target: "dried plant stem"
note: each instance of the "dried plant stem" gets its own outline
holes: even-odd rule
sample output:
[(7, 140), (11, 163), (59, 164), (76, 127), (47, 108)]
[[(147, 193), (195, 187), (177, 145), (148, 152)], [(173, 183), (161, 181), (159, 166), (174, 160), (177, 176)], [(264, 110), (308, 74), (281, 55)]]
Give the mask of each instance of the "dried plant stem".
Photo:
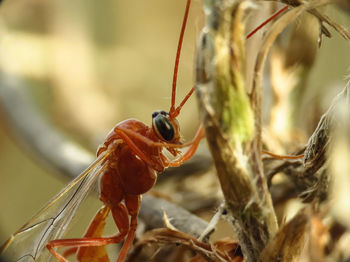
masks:
[(208, 22), (201, 35), (199, 42), (197, 57), (197, 94), (199, 98), (199, 105), (201, 116), (206, 128), (206, 135), (226, 202), (226, 206), (232, 219), (232, 223), (246, 260), (251, 261), (257, 261), (260, 253), (270, 239), (277, 231), (277, 223), (270, 196), (263, 173), (260, 153), (261, 149), (261, 137), (256, 135), (254, 110), (247, 94), (244, 78), (244, 25), (243, 20), (244, 12), (251, 3), (247, 1), (240, 1), (213, 0), (204, 2)]
[(332, 3), (332, 0), (315, 0), (301, 5), (286, 13), (275, 23), (271, 27), (267, 32), (264, 38), (259, 52), (257, 58), (255, 66), (254, 73), (253, 84), (251, 93), (252, 105), (255, 105), (254, 110), (256, 129), (257, 129), (256, 134), (259, 138), (261, 135), (261, 113), (262, 91), (262, 73), (267, 55), (272, 45), (278, 36), (285, 28), (288, 25), (294, 20), (306, 11), (331, 3)]
[(305, 169), (302, 175), (302, 177), (314, 176), (317, 171), (324, 165), (327, 160), (326, 153), (333, 137), (332, 130), (337, 125), (339, 120), (337, 114), (343, 110), (345, 112), (344, 104), (349, 105), (350, 91), (350, 82), (348, 82), (344, 89), (335, 97), (326, 113), (323, 114), (315, 130), (308, 140), (305, 151), (304, 165)]
[[(332, 20), (331, 18), (317, 10), (315, 8), (320, 6), (314, 6), (316, 7), (306, 9), (308, 12), (318, 18), (321, 24), (321, 29), (322, 33), (326, 35), (327, 37), (331, 37), (331, 35), (327, 28), (323, 26), (322, 22), (324, 22), (330, 26), (340, 34), (345, 40), (349, 41), (350, 39), (350, 33), (346, 28)], [(281, 2), (283, 2), (288, 5), (295, 7), (299, 6), (301, 5), (301, 1), (297, 0), (281, 0)], [(342, 0), (334, 0), (328, 3), (337, 4), (342, 4)], [(322, 2), (321, 5), (323, 5)]]
[(350, 39), (350, 33), (346, 28), (332, 20), (331, 18), (324, 14), (323, 14), (317, 10), (310, 10), (310, 13), (317, 17), (320, 21), (322, 21), (326, 23), (339, 33), (345, 40), (349, 41)]

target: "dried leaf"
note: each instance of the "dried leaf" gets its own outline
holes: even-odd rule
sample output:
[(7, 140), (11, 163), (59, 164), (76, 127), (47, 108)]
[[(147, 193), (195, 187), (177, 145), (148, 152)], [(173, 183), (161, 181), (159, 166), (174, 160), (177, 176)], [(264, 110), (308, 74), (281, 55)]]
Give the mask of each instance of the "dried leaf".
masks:
[(279, 230), (275, 237), (271, 239), (260, 255), (259, 261), (264, 262), (277, 261), (294, 262), (300, 261), (301, 252), (304, 246), (305, 239), (305, 235), (308, 225), (308, 217), (304, 209), (290, 221), (279, 229)]
[(309, 139), (305, 151), (304, 165), (306, 169), (303, 176), (308, 176), (312, 175), (318, 171), (324, 164), (326, 160), (326, 153), (330, 142), (331, 136), (331, 128), (337, 125), (336, 114), (339, 109), (339, 105), (342, 106), (344, 101), (349, 105), (350, 89), (350, 81), (344, 88), (334, 99), (331, 105), (325, 114), (321, 118), (314, 132)]
[(138, 242), (134, 245), (134, 250), (137, 250), (148, 244), (155, 244), (159, 245), (164, 244), (174, 244), (184, 246), (200, 255), (201, 256), (196, 258), (199, 262), (200, 257), (205, 259), (204, 261), (222, 262), (229, 261), (242, 261), (243, 258), (241, 252), (238, 252), (239, 248), (237, 242), (235, 242), (230, 239), (226, 239), (212, 245), (210, 244), (199, 241), (194, 237), (188, 234), (175, 230), (167, 228), (159, 228), (161, 229), (156, 229), (146, 232)]

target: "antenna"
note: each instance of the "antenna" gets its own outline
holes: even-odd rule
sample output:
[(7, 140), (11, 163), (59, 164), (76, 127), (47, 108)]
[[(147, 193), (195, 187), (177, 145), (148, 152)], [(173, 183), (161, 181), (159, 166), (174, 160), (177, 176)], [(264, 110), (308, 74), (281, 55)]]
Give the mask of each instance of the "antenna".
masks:
[(184, 16), (181, 30), (178, 44), (175, 62), (173, 77), (172, 90), (172, 94), (171, 105), (169, 113), (171, 118), (175, 118), (179, 113), (183, 105), (188, 99), (195, 89), (193, 87), (191, 90), (177, 109), (175, 109), (175, 105), (176, 89), (177, 80), (178, 68), (182, 45), (184, 33), (185, 32), (188, 15), (191, 2), (191, 0), (187, 0), (187, 2)]
[(279, 10), (266, 20), (251, 32), (246, 36), (246, 39), (248, 39), (253, 35), (259, 30), (272, 20), (274, 19), (282, 13), (286, 11), (286, 9), (287, 11), (289, 7), (288, 5), (284, 7)]

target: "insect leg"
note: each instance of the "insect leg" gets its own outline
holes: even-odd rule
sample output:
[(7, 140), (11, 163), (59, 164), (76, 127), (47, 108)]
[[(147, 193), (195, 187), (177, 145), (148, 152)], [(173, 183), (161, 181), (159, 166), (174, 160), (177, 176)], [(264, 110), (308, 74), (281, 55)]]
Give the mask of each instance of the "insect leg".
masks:
[(128, 212), (131, 217), (130, 222), (130, 227), (128, 235), (120, 252), (117, 262), (123, 262), (131, 246), (135, 236), (135, 232), (137, 227), (137, 215), (138, 215), (141, 203), (141, 196), (139, 195), (130, 195), (125, 197), (125, 202)]
[(262, 153), (267, 155), (270, 157), (264, 157), (264, 159), (269, 159), (267, 158), (282, 160), (286, 160), (288, 159), (295, 160), (304, 158), (304, 154), (296, 155), (281, 155), (275, 154), (265, 150), (262, 150)]
[[(108, 255), (104, 245), (95, 247), (81, 247), (79, 248), (75, 247), (71, 249), (66, 250), (63, 255), (66, 257), (67, 253), (71, 250), (78, 250), (77, 257), (79, 261), (89, 262), (90, 261), (109, 262)], [(105, 221), (110, 210), (107, 206), (103, 206), (95, 216), (86, 232), (84, 236), (85, 238), (98, 237), (102, 237), (104, 229), (106, 223)]]
[[(69, 239), (60, 239), (54, 240), (49, 242), (46, 246), (52, 255), (57, 258), (58, 261), (63, 262), (67, 262), (69, 261), (53, 249), (60, 247), (73, 247), (72, 249), (68, 249), (65, 253), (65, 255), (70, 254), (75, 251), (75, 248), (80, 248), (78, 254), (78, 259), (81, 261), (79, 257), (80, 253), (82, 253), (81, 257), (84, 257), (83, 251), (85, 251), (92, 247), (99, 247), (104, 246), (108, 244), (117, 243), (121, 242), (124, 238), (129, 230), (129, 221), (127, 208), (121, 203), (115, 207), (111, 208), (112, 214), (118, 228), (120, 232), (116, 235), (111, 237), (88, 237)], [(100, 235), (103, 234), (97, 231), (99, 230), (95, 228), (99, 226), (99, 224), (104, 223), (105, 218), (98, 214), (105, 212), (105, 208), (109, 211), (109, 207), (104, 207), (103, 207), (95, 217), (89, 227), (87, 234), (96, 234)], [(88, 231), (91, 229), (91, 232)]]
[[(200, 126), (194, 138), (191, 142), (183, 144), (184, 145), (189, 147), (185, 154), (184, 154), (180, 157), (179, 158), (165, 164), (168, 166), (171, 167), (177, 167), (181, 165), (186, 161), (190, 159), (194, 154), (195, 153), (202, 138), (204, 137), (205, 133), (203, 125), (200, 125)], [(170, 147), (171, 147), (171, 143), (169, 146)], [(166, 146), (167, 148), (168, 146), (168, 145)]]
[(155, 170), (162, 170), (164, 169), (161, 163), (157, 162), (153, 160), (148, 156), (133, 142), (132, 138), (135, 138), (141, 140), (147, 144), (147, 145), (152, 146), (160, 147), (161, 146), (163, 147), (167, 144), (159, 143), (155, 142), (137, 133), (130, 130), (118, 128), (116, 128), (115, 131), (124, 141), (136, 155), (146, 162), (147, 164)]
[[(103, 206), (97, 213), (92, 221), (89, 226), (84, 236), (85, 238), (92, 237), (100, 237), (102, 236), (105, 224), (105, 220), (110, 210), (107, 206)], [(85, 248), (83, 247), (79, 249), (78, 247), (68, 248), (63, 254), (63, 257), (67, 257), (71, 255), (76, 253), (79, 250), (78, 256), (86, 252), (90, 252), (94, 252), (94, 254), (98, 253), (97, 247), (91, 248), (87, 251), (87, 250), (86, 246)], [(93, 251), (93, 249), (96, 249), (96, 251)]]
[[(200, 126), (195, 137), (192, 141), (182, 144), (176, 144), (161, 142), (156, 142), (138, 133), (131, 130), (118, 127), (114, 130), (117, 133), (121, 135), (124, 141), (125, 142), (129, 144), (127, 140), (131, 140), (131, 139), (131, 137), (143, 142), (144, 143), (148, 146), (153, 147), (165, 147), (178, 148), (182, 148), (190, 146), (195, 142), (196, 137), (200, 136), (201, 140), (204, 136), (204, 127)], [(131, 141), (129, 141), (133, 144), (135, 144)]]

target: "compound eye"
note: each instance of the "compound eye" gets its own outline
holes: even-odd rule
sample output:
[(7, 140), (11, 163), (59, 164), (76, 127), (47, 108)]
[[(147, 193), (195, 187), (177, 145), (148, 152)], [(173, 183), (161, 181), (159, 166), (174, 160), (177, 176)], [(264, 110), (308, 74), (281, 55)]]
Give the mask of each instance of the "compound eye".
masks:
[(160, 137), (166, 141), (170, 141), (174, 138), (175, 132), (173, 127), (171, 123), (166, 117), (166, 116), (162, 114), (158, 114), (157, 116), (153, 118), (153, 125), (155, 130), (159, 137)]
[(156, 117), (159, 113), (159, 111), (156, 111), (152, 113), (152, 119)]

